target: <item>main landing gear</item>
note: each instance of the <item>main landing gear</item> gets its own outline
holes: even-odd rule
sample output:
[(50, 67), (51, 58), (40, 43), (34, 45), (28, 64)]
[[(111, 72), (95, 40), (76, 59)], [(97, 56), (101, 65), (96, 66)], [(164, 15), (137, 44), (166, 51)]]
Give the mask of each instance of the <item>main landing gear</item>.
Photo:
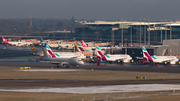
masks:
[(109, 64), (112, 64), (112, 61), (109, 61)]
[(123, 64), (124, 62), (120, 60), (119, 61), (118, 59), (117, 64)]
[(152, 64), (152, 66), (159, 66), (159, 64), (154, 64), (156, 63)]
[(79, 65), (77, 65), (76, 68), (79, 68)]
[(103, 65), (101, 63), (97, 63), (98, 67), (99, 66)]
[(164, 66), (169, 65), (170, 65), (170, 62), (164, 62), (163, 64)]
[(64, 67), (70, 68), (69, 67), (71, 66), (69, 65), (61, 64), (63, 65), (57, 64), (57, 68)]

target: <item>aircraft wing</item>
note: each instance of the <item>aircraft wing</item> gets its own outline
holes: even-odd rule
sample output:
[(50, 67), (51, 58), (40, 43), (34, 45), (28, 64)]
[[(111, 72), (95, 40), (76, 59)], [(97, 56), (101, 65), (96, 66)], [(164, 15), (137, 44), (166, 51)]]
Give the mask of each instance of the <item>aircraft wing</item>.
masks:
[(141, 57), (136, 57), (136, 59), (144, 59)]
[(122, 57), (124, 58), (116, 58), (115, 61), (127, 59), (128, 58)]
[(167, 59), (165, 60), (160, 61), (163, 62), (170, 62), (176, 59)]
[(54, 64), (70, 64), (67, 62), (62, 62), (50, 61), (39, 61), (42, 62)]

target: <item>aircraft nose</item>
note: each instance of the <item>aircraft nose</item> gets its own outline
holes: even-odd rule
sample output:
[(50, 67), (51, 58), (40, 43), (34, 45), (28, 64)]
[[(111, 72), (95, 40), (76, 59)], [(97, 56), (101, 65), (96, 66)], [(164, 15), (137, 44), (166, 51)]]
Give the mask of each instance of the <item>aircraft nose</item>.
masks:
[(81, 65), (85, 63), (83, 61), (79, 61), (79, 65), (80, 63)]

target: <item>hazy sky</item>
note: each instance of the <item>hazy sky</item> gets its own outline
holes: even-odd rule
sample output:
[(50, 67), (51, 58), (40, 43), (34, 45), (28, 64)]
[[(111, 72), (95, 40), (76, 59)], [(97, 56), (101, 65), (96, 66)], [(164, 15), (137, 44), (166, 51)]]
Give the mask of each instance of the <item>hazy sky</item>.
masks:
[(159, 20), (163, 19), (171, 20), (169, 19), (176, 20), (176, 19), (180, 20), (180, 0), (0, 0), (0, 18), (29, 18), (30, 14), (34, 18), (41, 18), (45, 19), (50, 18), (65, 19), (69, 19), (73, 16), (77, 19), (93, 20), (97, 19), (98, 20), (121, 20), (122, 17), (124, 20), (128, 20), (131, 18), (134, 20), (142, 19), (146, 18), (154, 21), (161, 21)]

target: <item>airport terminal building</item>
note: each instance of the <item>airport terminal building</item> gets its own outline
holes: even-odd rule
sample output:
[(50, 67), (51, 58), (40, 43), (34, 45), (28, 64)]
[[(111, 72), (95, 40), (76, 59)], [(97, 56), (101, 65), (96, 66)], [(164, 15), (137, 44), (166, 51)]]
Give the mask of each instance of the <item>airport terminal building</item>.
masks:
[(29, 35), (34, 36), (48, 36), (49, 38), (53, 38), (58, 39), (56, 38), (71, 39), (79, 39), (97, 41), (113, 41), (119, 43), (132, 43), (137, 44), (135, 43), (147, 44), (162, 43), (163, 40), (172, 39), (179, 39), (180, 37), (179, 32), (180, 34), (180, 23), (172, 22), (149, 22), (129, 21), (117, 21), (113, 22), (101, 21), (90, 22), (82, 21), (84, 22), (80, 22), (85, 26), (80, 28), (75, 28), (75, 31), (65, 31), (67, 30), (61, 31), (52, 31), (37, 33), (39, 32), (32, 33)]
[[(142, 50), (140, 46), (147, 45), (162, 45), (160, 46), (149, 47), (149, 49), (154, 49), (152, 50), (153, 52), (152, 53), (156, 55), (179, 55), (179, 50), (178, 52), (180, 45), (176, 43), (178, 42), (179, 43), (180, 41), (177, 39), (180, 39), (180, 23), (176, 22), (150, 22), (130, 21), (116, 21), (112, 22), (102, 21), (89, 22), (83, 21), (84, 22), (80, 22), (85, 26), (80, 28), (75, 28), (75, 31), (52, 31), (41, 33), (32, 33), (31, 35), (36, 36), (34, 35), (41, 36), (47, 36), (47, 38), (60, 39), (73, 39), (80, 40), (82, 39), (86, 41), (97, 41), (95, 42), (102, 41), (108, 41), (116, 44), (113, 44), (117, 46), (123, 47), (127, 46), (130, 50), (130, 47), (132, 50), (131, 54), (133, 54), (135, 50), (133, 49), (138, 49)], [(170, 42), (172, 44), (167, 44)], [(133, 48), (130, 46), (134, 46), (134, 48)]]
[[(116, 41), (122, 42), (126, 41), (129, 43), (139, 43), (139, 42), (148, 44), (146, 43), (149, 41), (150, 43), (157, 42), (161, 42), (161, 31), (162, 33), (162, 40), (171, 38), (170, 37), (170, 26), (167, 25), (171, 23), (172, 22), (138, 22), (134, 21), (130, 22), (131, 21), (115, 22), (97, 21), (93, 22), (87, 22), (81, 23), (87, 26), (83, 28), (76, 28), (75, 32), (77, 37), (82, 37), (82, 39), (93, 38), (98, 41), (101, 40), (105, 40), (112, 41), (112, 39), (113, 37), (115, 42)], [(177, 33), (176, 33), (172, 30), (172, 39), (177, 38)], [(172, 25), (171, 28), (174, 29)]]

